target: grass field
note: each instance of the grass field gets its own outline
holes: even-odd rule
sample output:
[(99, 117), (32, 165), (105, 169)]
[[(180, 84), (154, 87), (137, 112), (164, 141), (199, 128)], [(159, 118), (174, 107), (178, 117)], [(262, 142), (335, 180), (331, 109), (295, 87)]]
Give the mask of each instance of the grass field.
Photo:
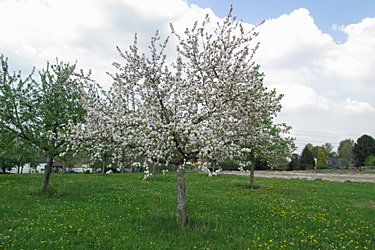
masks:
[(158, 175), (156, 180), (142, 181), (143, 174), (90, 175), (78, 174), (53, 174), (49, 194), (41, 194), (39, 190), (42, 182), (43, 175), (0, 175), (0, 249), (228, 249), (375, 249), (375, 184), (350, 182), (342, 183), (317, 180), (313, 181), (299, 180), (254, 178), (258, 189), (248, 189), (249, 178), (243, 176), (223, 175), (211, 178), (204, 174), (186, 173), (187, 193), (187, 210), (188, 224), (184, 229), (176, 223), (176, 184), (174, 172), (166, 175)]

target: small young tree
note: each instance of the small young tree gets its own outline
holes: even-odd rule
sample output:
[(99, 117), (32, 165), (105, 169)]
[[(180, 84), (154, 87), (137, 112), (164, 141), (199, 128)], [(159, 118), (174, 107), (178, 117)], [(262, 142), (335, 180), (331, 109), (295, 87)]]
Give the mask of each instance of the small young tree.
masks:
[(327, 163), (325, 151), (322, 149), (321, 149), (318, 155), (317, 159), (317, 163), (316, 165), (317, 169), (319, 169), (327, 167)]
[(81, 100), (83, 83), (85, 76), (81, 73), (75, 73), (76, 66), (57, 62), (54, 66), (47, 64), (47, 68), (39, 73), (40, 79), (40, 84), (32, 79), (33, 72), (23, 80), (20, 72), (11, 74), (8, 68), (7, 60), (1, 55), (0, 84), (0, 126), (15, 137), (20, 138), (34, 145), (38, 150), (42, 150), (47, 155), (48, 161), (42, 186), (42, 193), (47, 191), (54, 158), (58, 155), (66, 151), (67, 142), (66, 138), (69, 134), (68, 123), (83, 123), (84, 119), (85, 111), (82, 106)]

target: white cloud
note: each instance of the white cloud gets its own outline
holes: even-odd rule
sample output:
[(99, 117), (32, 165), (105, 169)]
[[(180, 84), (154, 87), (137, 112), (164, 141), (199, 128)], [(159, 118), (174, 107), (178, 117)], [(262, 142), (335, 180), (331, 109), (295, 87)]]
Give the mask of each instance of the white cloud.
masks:
[(375, 32), (375, 18), (366, 18), (359, 23), (341, 27), (339, 28), (348, 35), (348, 40), (343, 44), (337, 45), (331, 50), (327, 51), (326, 56), (322, 57), (317, 63), (323, 70), (325, 74), (338, 77), (341, 81), (345, 83), (347, 88), (353, 90), (360, 90), (371, 91), (374, 93), (373, 83), (375, 82)]
[(375, 108), (370, 105), (369, 103), (352, 100), (349, 98), (348, 98), (344, 101), (340, 101), (342, 102), (335, 103), (335, 109), (342, 112), (346, 114), (364, 114), (375, 115)]
[[(265, 73), (265, 83), (272, 88), (276, 86), (278, 93), (284, 93), (285, 97), (282, 101), (284, 108), (279, 117), (281, 122), (286, 122), (300, 130), (304, 128), (310, 129), (321, 127), (335, 131), (336, 126), (345, 134), (350, 130), (375, 134), (374, 128), (375, 118), (375, 89), (373, 85), (375, 81), (375, 18), (367, 18), (359, 23), (334, 28), (340, 29), (348, 35), (348, 40), (342, 44), (336, 44), (328, 34), (324, 34), (316, 25), (308, 10), (302, 8), (276, 18), (268, 20), (257, 29), (260, 33), (257, 39), (261, 43), (255, 59)], [(14, 70), (23, 69), (33, 65), (40, 69), (45, 67), (47, 60), (54, 62), (56, 57), (63, 61), (78, 62), (78, 66), (85, 70), (92, 69), (94, 78), (100, 83), (108, 87), (112, 81), (105, 72), (115, 72), (112, 63), (121, 60), (116, 50), (116, 45), (125, 50), (133, 41), (134, 33), (138, 33), (140, 45), (145, 49), (151, 37), (158, 28), (163, 36), (169, 35), (169, 23), (173, 22), (176, 29), (181, 30), (192, 25), (195, 20), (202, 20), (208, 12), (213, 22), (218, 19), (210, 9), (202, 9), (195, 5), (188, 5), (184, 0), (110, 0), (106, 1), (96, 0), (1, 0), (0, 5), (0, 53), (9, 56), (9, 62), (15, 66)], [(175, 45), (172, 39), (168, 52), (175, 50)], [(341, 123), (333, 122), (333, 117)], [(354, 122), (351, 116), (357, 117)]]
[[(343, 45), (336, 44), (330, 36), (321, 32), (314, 22), (308, 10), (302, 8), (274, 19), (268, 20), (259, 28), (259, 39), (261, 44), (255, 60), (261, 64), (266, 75), (265, 80), (268, 85), (286, 95), (283, 101), (284, 112), (300, 112), (307, 109), (314, 109), (322, 111), (336, 112), (342, 114), (373, 112), (375, 108), (367, 101), (358, 101), (349, 99), (354, 93), (346, 90), (359, 89), (367, 85), (366, 92), (371, 86), (367, 84), (375, 75), (373, 63), (375, 60), (375, 19), (368, 18), (357, 24), (341, 27), (349, 36), (348, 41)], [(373, 86), (370, 91), (374, 91)]]
[[(112, 80), (105, 74), (114, 70), (111, 63), (121, 60), (116, 49), (116, 45), (125, 50), (133, 42), (134, 34), (138, 33), (140, 46), (147, 48), (152, 35), (159, 29), (164, 38), (170, 34), (169, 23), (173, 21), (177, 30), (191, 26), (195, 20), (203, 19), (208, 12), (215, 18), (211, 10), (204, 10), (195, 5), (189, 6), (182, 0), (163, 0), (159, 1), (141, 0), (137, 1), (129, 0), (111, 0), (107, 1), (93, 0), (52, 0), (48, 1), (40, 0), (33, 0), (11, 1), (0, 1), (0, 29), (2, 33), (0, 40), (0, 53), (9, 56), (23, 58), (25, 63), (35, 66), (39, 69), (45, 67), (47, 61), (54, 62), (57, 56), (60, 61), (78, 62), (78, 67), (88, 70), (92, 68), (94, 78), (100, 83), (108, 87)], [(176, 45), (170, 44), (172, 50)], [(8, 58), (11, 64), (12, 58)]]
[(297, 68), (303, 65), (311, 64), (315, 60), (320, 57), (322, 52), (327, 48), (333, 47), (334, 43), (331, 37), (327, 34), (322, 33), (315, 24), (307, 9), (302, 8), (292, 12), (289, 15), (285, 14), (275, 19), (267, 20), (259, 29), (260, 34), (259, 38), (261, 45), (257, 59), (262, 64), (266, 64), (267, 67)]
[(270, 88), (275, 88), (277, 92), (282, 93), (286, 96), (282, 99), (283, 112), (288, 113), (293, 113), (304, 112), (314, 110), (321, 112), (332, 112), (343, 115), (360, 114), (367, 114), (371, 113), (375, 116), (375, 107), (372, 107), (369, 103), (353, 100), (350, 98), (348, 98), (343, 101), (334, 101), (328, 98), (318, 95), (315, 90), (310, 87), (306, 86), (302, 84), (296, 84), (286, 85), (281, 84), (277, 85), (271, 85)]

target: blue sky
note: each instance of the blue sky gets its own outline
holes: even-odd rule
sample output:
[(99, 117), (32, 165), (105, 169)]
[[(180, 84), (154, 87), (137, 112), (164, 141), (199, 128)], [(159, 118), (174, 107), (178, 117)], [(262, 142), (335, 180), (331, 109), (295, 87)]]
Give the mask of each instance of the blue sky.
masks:
[(266, 19), (275, 18), (291, 12), (296, 9), (303, 8), (308, 9), (316, 24), (323, 32), (328, 33), (333, 37), (335, 41), (339, 41), (344, 42), (348, 38), (344, 32), (332, 28), (333, 25), (341, 26), (359, 22), (366, 17), (373, 17), (375, 12), (375, 0), (234, 0), (230, 1), (226, 0), (188, 0), (188, 3), (195, 4), (203, 8), (211, 8), (218, 17), (225, 17), (228, 13), (231, 3), (233, 6), (235, 15), (237, 15), (240, 20), (254, 24), (259, 23)]
[[(84, 0), (0, 0), (0, 53), (9, 58), (11, 69), (15, 71), (22, 70), (27, 75), (34, 65), (37, 70), (45, 67), (47, 61), (54, 62), (58, 57), (60, 61), (75, 63), (86, 72), (91, 68), (94, 79), (106, 88), (110, 87), (112, 81), (106, 72), (114, 73), (113, 62), (122, 62), (115, 46), (125, 49), (133, 42), (134, 33), (138, 33), (140, 49), (146, 49), (150, 38), (158, 28), (163, 37), (170, 35), (169, 23), (173, 23), (176, 29), (181, 32), (195, 21), (203, 19), (208, 12), (213, 20), (217, 20), (226, 16), (232, 3), (234, 8), (234, 13), (247, 27), (265, 20), (264, 24), (258, 27), (259, 35), (256, 39), (261, 45), (254, 58), (265, 74), (264, 84), (285, 96), (282, 100), (283, 109), (277, 118), (277, 122), (284, 122), (293, 127), (292, 135), (296, 137), (299, 151), (309, 142), (319, 145), (329, 142), (336, 148), (341, 140), (350, 138), (355, 140), (364, 134), (375, 135), (375, 0), (282, 0), (235, 0), (231, 1), (221, 0)], [(172, 51), (176, 44), (171, 40), (168, 52)]]

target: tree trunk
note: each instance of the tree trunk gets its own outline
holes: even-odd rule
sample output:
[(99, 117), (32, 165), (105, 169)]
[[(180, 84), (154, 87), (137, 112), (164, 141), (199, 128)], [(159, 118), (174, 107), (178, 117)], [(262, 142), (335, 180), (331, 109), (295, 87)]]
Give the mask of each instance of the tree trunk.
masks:
[(255, 163), (255, 157), (251, 157), (251, 163), (250, 178), (250, 188), (253, 189), (254, 189), (254, 179)]
[(184, 227), (186, 224), (186, 200), (185, 195), (186, 197), (185, 175), (184, 177), (185, 172), (183, 166), (184, 165), (181, 165), (177, 167), (176, 175), (177, 179), (177, 206), (178, 214), (177, 212), (178, 220)]
[(157, 178), (156, 177), (156, 163), (153, 163), (153, 179)]
[(216, 160), (211, 160), (211, 163), (212, 173), (214, 173), (216, 169)]
[(105, 174), (107, 165), (107, 157), (105, 153), (104, 154), (103, 165), (102, 174)]
[(47, 192), (49, 182), (50, 178), (50, 175), (52, 171), (53, 163), (53, 156), (49, 156), (45, 171), (45, 175), (43, 180), (42, 187), (41, 191), (44, 193)]
[(21, 168), (21, 174), (23, 174), (24, 166), (24, 164)]
[(63, 165), (63, 173), (64, 173), (68, 172), (66, 170), (66, 161), (64, 156)]

